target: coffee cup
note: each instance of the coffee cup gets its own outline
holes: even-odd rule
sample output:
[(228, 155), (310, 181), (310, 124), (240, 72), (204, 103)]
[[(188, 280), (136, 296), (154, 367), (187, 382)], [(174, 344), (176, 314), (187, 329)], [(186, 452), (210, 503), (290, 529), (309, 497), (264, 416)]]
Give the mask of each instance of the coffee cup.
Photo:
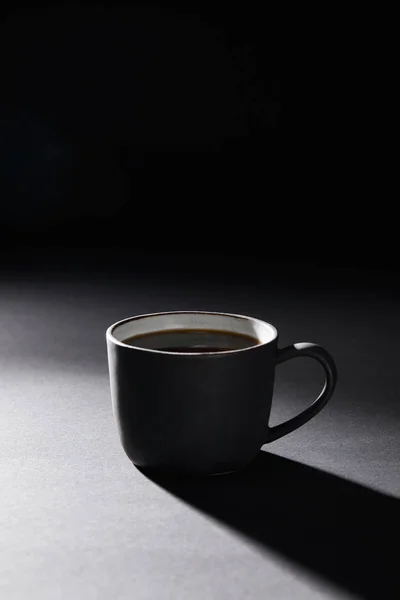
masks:
[[(278, 349), (278, 332), (274, 326), (262, 320), (248, 316), (225, 313), (198, 311), (176, 311), (140, 315), (122, 320), (109, 327), (106, 334), (112, 405), (122, 445), (129, 459), (138, 467), (176, 473), (195, 475), (212, 475), (233, 472), (243, 468), (255, 458), (262, 446), (276, 440), (300, 427), (316, 415), (329, 401), (336, 385), (337, 373), (333, 358), (325, 349), (315, 343), (301, 342)], [(269, 425), (276, 365), (298, 357), (315, 358), (322, 366), (325, 373), (325, 384), (320, 394), (311, 405), (295, 417), (273, 427)]]

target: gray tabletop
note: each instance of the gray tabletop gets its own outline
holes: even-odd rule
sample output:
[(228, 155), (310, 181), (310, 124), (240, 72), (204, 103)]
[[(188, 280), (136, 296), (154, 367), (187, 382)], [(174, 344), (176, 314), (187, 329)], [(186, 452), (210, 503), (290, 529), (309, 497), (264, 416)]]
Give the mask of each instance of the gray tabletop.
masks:
[[(400, 317), (397, 301), (386, 294), (306, 293), (303, 288), (235, 286), (221, 280), (210, 285), (166, 283), (131, 274), (116, 279), (2, 278), (0, 293), (0, 597), (9, 600), (110, 600), (209, 600), (274, 598), (278, 600), (399, 597), (397, 564), (399, 533), (400, 458), (399, 351)], [(313, 341), (324, 345), (336, 359), (340, 379), (334, 398), (319, 416), (296, 432), (266, 447), (249, 470), (237, 476), (186, 481), (153, 480), (133, 467), (122, 451), (111, 411), (103, 330), (112, 322), (134, 314), (160, 310), (196, 308), (245, 313), (271, 321), (280, 331), (280, 346), (296, 341)], [(317, 364), (303, 359), (278, 367), (272, 419), (273, 424), (303, 409), (318, 392), (323, 378)]]

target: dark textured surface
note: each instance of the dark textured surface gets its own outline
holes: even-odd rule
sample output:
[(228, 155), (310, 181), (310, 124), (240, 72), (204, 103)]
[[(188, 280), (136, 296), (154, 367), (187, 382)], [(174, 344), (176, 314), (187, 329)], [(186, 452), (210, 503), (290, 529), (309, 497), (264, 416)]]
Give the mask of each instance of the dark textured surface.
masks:
[[(279, 600), (336, 598), (395, 598), (398, 573), (394, 569), (399, 535), (400, 456), (399, 421), (398, 344), (400, 325), (397, 297), (370, 281), (370, 291), (322, 284), (321, 292), (307, 293), (304, 282), (273, 282), (233, 284), (225, 279), (184, 283), (182, 276), (168, 279), (129, 271), (124, 276), (86, 275), (82, 278), (3, 274), (0, 287), (0, 596), (6, 600), (117, 599), (219, 600), (273, 598)], [(279, 330), (281, 346), (300, 340), (318, 342), (330, 351), (338, 364), (339, 382), (331, 403), (311, 422), (285, 438), (266, 447), (252, 469), (232, 479), (200, 481), (155, 481), (132, 466), (120, 446), (110, 404), (104, 331), (112, 322), (136, 313), (177, 309), (206, 309), (245, 313), (271, 321)], [(272, 425), (304, 408), (320, 389), (323, 374), (313, 361), (299, 360), (278, 367)]]

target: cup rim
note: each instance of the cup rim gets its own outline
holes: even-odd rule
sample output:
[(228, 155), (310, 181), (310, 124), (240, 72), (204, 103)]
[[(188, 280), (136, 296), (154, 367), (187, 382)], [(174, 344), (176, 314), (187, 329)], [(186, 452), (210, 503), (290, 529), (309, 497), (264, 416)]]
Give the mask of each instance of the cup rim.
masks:
[[(109, 326), (106, 332), (106, 340), (114, 344), (132, 350), (137, 350), (163, 355), (182, 356), (195, 356), (199, 357), (206, 356), (221, 356), (235, 354), (241, 352), (253, 350), (268, 345), (277, 339), (278, 335), (278, 331), (273, 325), (268, 322), (258, 318), (245, 315), (215, 311), (193, 310), (179, 310), (177, 311), (164, 311), (137, 315), (120, 320)], [(273, 335), (268, 341), (263, 342), (261, 341), (256, 345), (243, 348), (228, 350), (223, 350), (216, 352), (177, 352), (146, 348), (126, 344), (118, 339), (113, 335), (113, 331), (118, 327), (126, 323), (144, 318), (148, 318), (160, 316), (175, 315), (186, 315), (189, 314), (214, 315), (224, 317), (231, 317), (255, 322), (265, 326), (269, 327)]]

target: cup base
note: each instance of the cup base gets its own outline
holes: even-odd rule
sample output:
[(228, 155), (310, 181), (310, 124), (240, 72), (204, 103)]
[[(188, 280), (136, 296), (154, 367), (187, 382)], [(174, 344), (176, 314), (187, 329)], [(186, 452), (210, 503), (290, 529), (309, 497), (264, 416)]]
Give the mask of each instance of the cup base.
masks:
[(243, 471), (253, 462), (254, 458), (251, 460), (241, 464), (234, 468), (222, 471), (215, 471), (206, 472), (208, 471), (201, 472), (194, 470), (174, 468), (172, 467), (147, 467), (136, 465), (132, 460), (131, 462), (138, 470), (151, 479), (168, 477), (175, 478), (207, 478), (231, 476)]

